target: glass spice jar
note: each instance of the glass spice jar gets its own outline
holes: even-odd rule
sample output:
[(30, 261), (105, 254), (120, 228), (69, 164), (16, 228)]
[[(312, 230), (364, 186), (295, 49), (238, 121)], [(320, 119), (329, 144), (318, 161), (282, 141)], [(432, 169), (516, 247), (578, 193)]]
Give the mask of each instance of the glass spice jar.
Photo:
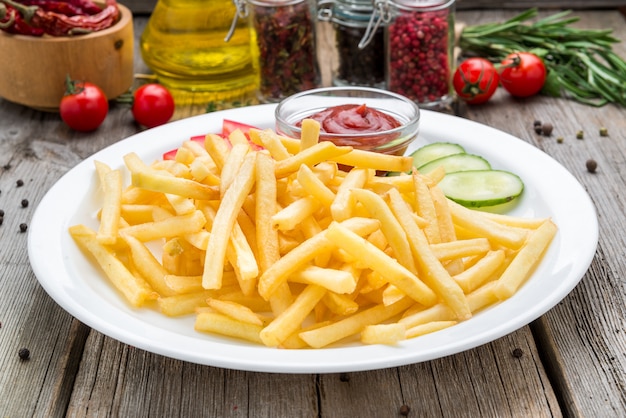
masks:
[(377, 3), (383, 2), (382, 8), (388, 15), (389, 22), (386, 26), (386, 43), (387, 89), (410, 98), (423, 107), (438, 108), (450, 104), (453, 98), (451, 79), (451, 71), (453, 67), (454, 17), (454, 0), (376, 0)]
[(371, 0), (332, 0), (320, 2), (319, 20), (328, 22), (332, 22), (335, 42), (335, 58), (337, 62), (332, 71), (332, 84), (336, 86), (361, 86), (381, 88), (385, 87), (384, 29), (381, 25), (370, 28), (369, 23), (373, 15), (374, 5)]
[(254, 39), (252, 43), (253, 52), (256, 56), (255, 63), (258, 67), (260, 77), (259, 100), (263, 102), (277, 102), (293, 94), (320, 86), (321, 80), (317, 59), (316, 46), (316, 3), (312, 0), (247, 0), (247, 8)]

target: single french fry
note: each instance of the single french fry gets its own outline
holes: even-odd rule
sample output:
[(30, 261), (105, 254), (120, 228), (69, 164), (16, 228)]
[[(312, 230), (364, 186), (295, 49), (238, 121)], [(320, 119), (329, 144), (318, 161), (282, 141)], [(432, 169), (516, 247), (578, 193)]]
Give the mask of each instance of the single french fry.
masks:
[(278, 233), (272, 226), (272, 218), (275, 214), (277, 209), (277, 190), (276, 179), (274, 175), (274, 160), (270, 157), (264, 154), (257, 155), (256, 176), (256, 189), (255, 214), (256, 238), (258, 254), (258, 262), (261, 273), (265, 271), (280, 258)]
[(299, 328), (306, 317), (323, 297), (327, 290), (322, 287), (315, 285), (309, 285), (298, 295), (292, 304), (261, 331), (260, 336), (264, 344), (271, 347), (277, 346)]
[(275, 161), (285, 160), (291, 156), (292, 154), (286, 149), (281, 140), (272, 129), (268, 129), (260, 131), (255, 129), (251, 129), (249, 134), (253, 142), (264, 147), (270, 154)]
[(207, 300), (207, 305), (216, 311), (239, 321), (262, 326), (263, 323), (259, 316), (246, 306), (232, 301), (227, 301), (211, 298)]
[(396, 286), (406, 293), (409, 297), (418, 302), (429, 306), (435, 304), (437, 298), (434, 292), (417, 277), (406, 268), (401, 265), (398, 261), (384, 253), (366, 240), (342, 225), (334, 222), (326, 231), (326, 236), (339, 247), (350, 253), (353, 257), (358, 258), (360, 262), (384, 276), (388, 281)]
[(250, 147), (248, 141), (248, 140), (245, 135), (241, 129), (237, 128), (229, 134), (228, 138), (233, 148), (238, 145), (243, 145), (247, 147), (249, 149)]
[(225, 192), (234, 180), (243, 163), (245, 157), (249, 150), (247, 142), (245, 144), (237, 143), (233, 145), (227, 156), (221, 172), (220, 183), (220, 196), (223, 197)]
[(113, 244), (116, 242), (119, 228), (121, 212), (122, 178), (121, 170), (110, 170), (103, 175), (103, 203), (100, 218), (100, 222), (97, 234), (97, 240), (103, 244)]
[(168, 238), (183, 234), (187, 234), (196, 232), (202, 229), (207, 220), (201, 211), (197, 210), (192, 213), (178, 216), (172, 216), (162, 220), (125, 227), (119, 230), (120, 235), (126, 234), (134, 237), (144, 242), (150, 241), (161, 238)]
[(206, 150), (214, 162), (220, 173), (226, 160), (229, 150), (229, 146), (227, 142), (221, 137), (215, 134), (208, 134), (205, 139), (204, 145)]
[(377, 305), (373, 307), (356, 313), (344, 319), (316, 329), (302, 332), (298, 335), (311, 347), (318, 348), (325, 347), (342, 339), (361, 332), (368, 325), (378, 324), (391, 318), (401, 313), (414, 303), (412, 299), (407, 297), (389, 306)]
[(170, 296), (176, 293), (168, 286), (164, 278), (168, 273), (165, 268), (161, 265), (149, 249), (139, 240), (129, 235), (122, 234), (122, 237), (128, 245), (130, 250), (133, 263), (135, 267), (146, 280), (154, 290), (158, 292), (160, 296)]
[(198, 331), (218, 334), (241, 339), (260, 344), (263, 344), (259, 336), (263, 326), (254, 324), (243, 322), (218, 313), (206, 312), (201, 312), (196, 317), (194, 328)]
[(412, 176), (415, 189), (415, 201), (414, 205), (417, 213), (419, 216), (427, 221), (424, 231), (429, 243), (433, 244), (441, 242), (441, 238), (436, 210), (428, 184), (424, 181), (424, 177), (414, 172)]
[(308, 284), (316, 284), (336, 293), (344, 294), (353, 292), (356, 287), (356, 280), (349, 272), (330, 268), (323, 268), (315, 266), (309, 266), (296, 272), (289, 276), (289, 281)]
[(459, 285), (465, 293), (469, 293), (483, 284), (491, 277), (495, 274), (498, 269), (502, 266), (505, 260), (505, 254), (503, 250), (495, 250), (487, 253), (473, 265), (459, 274), (453, 276), (453, 278)]
[(320, 207), (320, 203), (314, 196), (306, 196), (299, 199), (272, 215), (270, 225), (279, 230), (284, 231), (293, 230), (307, 218), (317, 211)]
[(156, 299), (158, 295), (143, 278), (134, 276), (118, 258), (106, 247), (99, 243), (96, 237), (96, 232), (83, 225), (80, 224), (69, 227), (69, 231), (71, 235), (78, 244), (90, 254), (92, 255), (107, 277), (111, 281), (115, 288), (121, 292), (131, 305), (137, 307), (145, 305), (149, 301)]
[(405, 339), (406, 331), (404, 325), (397, 323), (390, 324), (378, 324), (365, 326), (361, 332), (360, 341), (365, 344), (384, 344), (388, 345), (395, 344), (400, 341)]
[(175, 317), (193, 314), (198, 307), (204, 307), (208, 306), (206, 300), (212, 297), (212, 292), (204, 290), (199, 292), (175, 295), (164, 297), (160, 297), (157, 302), (160, 312), (167, 316)]
[(350, 152), (353, 147), (338, 146), (328, 141), (322, 141), (284, 160), (276, 161), (275, 172), (277, 178), (281, 178), (296, 172), (303, 165), (307, 165), (312, 166), (316, 164)]
[(335, 193), (328, 188), (313, 172), (307, 165), (301, 165), (297, 173), (297, 177), (298, 181), (307, 192), (324, 206), (329, 207), (335, 198)]
[(557, 231), (556, 225), (551, 220), (547, 220), (538, 228), (534, 230), (526, 242), (497, 281), (494, 292), (499, 299), (503, 300), (512, 296), (527, 278), (540, 260), (542, 255), (554, 237)]
[(218, 289), (221, 287), (226, 253), (234, 223), (246, 197), (249, 193), (254, 185), (255, 181), (255, 175), (256, 153), (250, 153), (246, 157), (237, 176), (226, 192), (220, 203), (213, 225), (207, 246), (203, 277), (203, 287), (206, 289)]
[(457, 240), (445, 242), (437, 244), (431, 244), (430, 246), (431, 250), (438, 259), (443, 261), (457, 259), (470, 256), (479, 255), (483, 255), (491, 250), (491, 245), (487, 238), (473, 238), (475, 239)]
[(338, 221), (342, 221), (349, 218), (351, 216), (354, 204), (354, 195), (350, 193), (350, 190), (356, 188), (363, 188), (370, 176), (370, 171), (366, 169), (356, 168), (350, 171), (339, 186), (334, 199), (330, 206), (331, 213), (334, 220)]
[(413, 163), (412, 158), (407, 156), (398, 156), (380, 153), (375, 153), (354, 149), (350, 152), (345, 154), (332, 157), (330, 159), (344, 166), (364, 168), (385, 172), (403, 172), (410, 171)]
[(450, 200), (449, 205), (454, 223), (473, 232), (477, 235), (488, 238), (491, 241), (512, 249), (519, 249), (527, 239), (529, 232), (528, 230), (515, 227), (506, 226), (496, 222), (476, 211), (464, 207)]
[(320, 124), (319, 122), (313, 119), (303, 119), (301, 126), (300, 151), (307, 149), (313, 146), (319, 142)]
[(324, 296), (322, 300), (325, 306), (333, 313), (337, 315), (345, 316), (354, 314), (358, 311), (360, 307), (351, 297), (347, 295), (339, 294), (332, 292), (327, 292)]
[(421, 324), (406, 330), (405, 335), (405, 339), (413, 338), (435, 332), (452, 326), (457, 324), (457, 321), (450, 320), (452, 321), (436, 321), (430, 322), (426, 324)]
[(202, 284), (202, 278), (200, 275), (192, 276), (182, 276), (178, 275), (166, 274), (164, 277), (164, 281), (169, 288), (173, 290), (177, 294), (181, 294), (199, 292), (203, 291)]

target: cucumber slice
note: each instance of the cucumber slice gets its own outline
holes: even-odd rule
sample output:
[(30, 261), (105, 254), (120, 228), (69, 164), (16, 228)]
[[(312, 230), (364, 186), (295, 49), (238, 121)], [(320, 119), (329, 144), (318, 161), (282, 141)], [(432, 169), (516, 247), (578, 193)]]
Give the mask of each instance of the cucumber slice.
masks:
[(413, 159), (413, 166), (417, 168), (437, 159), (450, 155), (462, 153), (465, 153), (465, 149), (459, 144), (444, 142), (435, 142), (422, 147), (410, 154)]
[(460, 171), (477, 170), (487, 170), (491, 169), (490, 163), (482, 157), (477, 155), (464, 153), (450, 155), (434, 160), (417, 168), (421, 174), (427, 174), (442, 165), (445, 169), (447, 174)]
[(466, 207), (482, 207), (498, 205), (512, 201), (520, 195), (523, 191), (524, 185), (521, 179), (516, 175), (507, 171), (497, 170), (475, 170), (473, 171), (460, 171), (448, 174), (440, 181), (439, 186), (447, 197)]

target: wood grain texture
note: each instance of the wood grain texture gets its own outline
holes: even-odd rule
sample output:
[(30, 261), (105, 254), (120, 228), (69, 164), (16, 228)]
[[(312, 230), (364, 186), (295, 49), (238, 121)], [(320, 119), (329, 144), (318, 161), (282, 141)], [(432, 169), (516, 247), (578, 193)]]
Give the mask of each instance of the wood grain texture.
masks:
[[(626, 410), (626, 288), (625, 219), (626, 109), (611, 106), (595, 109), (565, 100), (543, 97), (516, 101), (500, 90), (492, 102), (478, 107), (458, 106), (459, 115), (515, 135), (541, 149), (562, 164), (588, 191), (598, 211), (600, 234), (598, 249), (589, 270), (571, 294), (536, 322), (493, 342), (466, 352), (423, 363), (374, 371), (345, 374), (272, 374), (237, 371), (197, 365), (160, 356), (120, 343), (78, 322), (57, 305), (38, 284), (29, 265), (26, 234), (19, 232), (19, 223), (28, 223), (42, 196), (61, 176), (88, 155), (138, 131), (126, 107), (113, 104), (103, 127), (91, 134), (74, 133), (53, 113), (38, 112), (0, 99), (0, 208), (5, 211), (0, 235), (0, 416), (73, 417), (185, 417), (216, 416), (293, 417), (398, 416), (402, 404), (411, 407), (410, 416), (439, 417), (514, 417), (527, 416), (620, 417)], [(619, 38), (626, 41), (624, 18), (616, 11), (580, 11), (582, 27), (614, 27)], [(513, 16), (514, 11), (484, 10), (460, 12), (457, 17), (462, 21), (480, 23)], [(537, 136), (531, 126), (535, 119), (552, 122), (555, 128), (552, 137)], [(202, 106), (179, 108), (177, 119), (203, 111)], [(586, 172), (585, 160), (595, 158), (599, 165), (596, 174)], [(31, 350), (31, 360), (21, 361), (16, 353), (24, 346)], [(139, 36), (147, 19), (140, 17), (135, 20), (135, 37)], [(146, 72), (136, 47), (136, 72)], [(575, 140), (576, 130), (585, 130), (585, 140)], [(610, 136), (599, 137), (598, 128), (607, 127)], [(625, 44), (615, 47), (625, 57)], [(20, 207), (23, 198), (30, 200), (27, 208)], [(521, 358), (512, 355), (514, 349), (521, 349)], [(16, 187), (19, 178), (26, 184)]]

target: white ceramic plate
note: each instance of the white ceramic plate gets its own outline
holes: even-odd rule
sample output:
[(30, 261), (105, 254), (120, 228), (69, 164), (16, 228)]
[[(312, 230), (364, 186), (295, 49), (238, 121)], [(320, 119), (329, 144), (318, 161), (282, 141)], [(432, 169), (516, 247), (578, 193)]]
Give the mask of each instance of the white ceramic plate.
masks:
[(460, 143), (470, 152), (485, 156), (495, 168), (503, 168), (519, 174), (525, 183), (526, 189), (519, 203), (509, 213), (526, 217), (552, 217), (560, 229), (545, 257), (528, 282), (510, 299), (476, 315), (471, 319), (445, 330), (390, 346), (379, 345), (363, 346), (355, 344), (315, 350), (290, 350), (267, 348), (225, 338), (197, 333), (193, 329), (194, 318), (169, 319), (150, 309), (133, 309), (126, 304), (76, 246), (67, 231), (70, 225), (84, 223), (95, 228), (98, 203), (95, 192), (94, 159), (100, 160), (114, 167), (122, 167), (122, 155), (134, 151), (146, 162), (159, 158), (163, 152), (178, 146), (190, 136), (219, 131), (224, 118), (273, 129), (275, 105), (264, 105), (207, 114), (175, 122), (134, 135), (107, 148), (84, 160), (60, 179), (42, 200), (34, 215), (29, 230), (28, 251), (33, 270), (44, 289), (63, 308), (85, 324), (115, 339), (151, 352), (199, 364), (253, 371), (289, 373), (317, 373), (371, 370), (425, 361), (464, 351), (494, 340), (516, 330), (542, 315), (566, 296), (580, 280), (590, 265), (597, 244), (598, 230), (595, 210), (586, 192), (570, 173), (550, 157), (527, 143), (495, 129), (460, 118), (427, 111), (422, 112), (420, 137), (411, 149), (433, 141), (448, 141)]

